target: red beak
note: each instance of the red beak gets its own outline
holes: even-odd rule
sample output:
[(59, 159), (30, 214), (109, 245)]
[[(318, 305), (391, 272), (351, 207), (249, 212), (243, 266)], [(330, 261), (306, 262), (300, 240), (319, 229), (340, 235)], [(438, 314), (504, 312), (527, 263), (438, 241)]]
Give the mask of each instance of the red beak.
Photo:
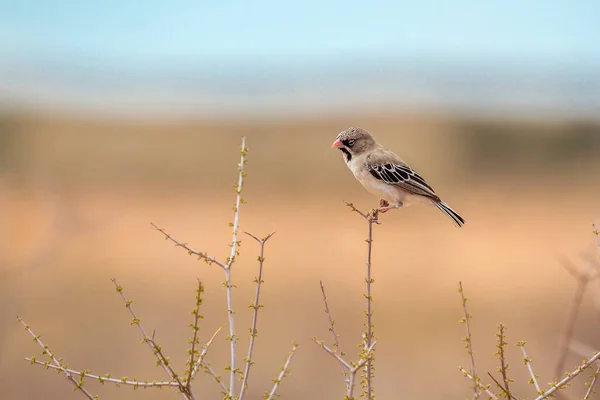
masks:
[(338, 139), (336, 139), (333, 143), (331, 147), (332, 148), (337, 148), (335, 149), (342, 147), (343, 145), (343, 143)]

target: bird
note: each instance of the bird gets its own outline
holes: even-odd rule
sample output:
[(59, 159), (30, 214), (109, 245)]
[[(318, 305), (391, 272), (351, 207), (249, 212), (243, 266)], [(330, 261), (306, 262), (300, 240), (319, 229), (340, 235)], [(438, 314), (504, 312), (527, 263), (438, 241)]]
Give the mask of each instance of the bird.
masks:
[(439, 197), (428, 183), (396, 154), (378, 143), (370, 132), (360, 127), (351, 127), (338, 134), (331, 147), (340, 150), (343, 154), (344, 161), (355, 177), (367, 191), (381, 198), (379, 212), (383, 212), (424, 201), (434, 205), (454, 222), (456, 226), (461, 227), (467, 222), (462, 217)]

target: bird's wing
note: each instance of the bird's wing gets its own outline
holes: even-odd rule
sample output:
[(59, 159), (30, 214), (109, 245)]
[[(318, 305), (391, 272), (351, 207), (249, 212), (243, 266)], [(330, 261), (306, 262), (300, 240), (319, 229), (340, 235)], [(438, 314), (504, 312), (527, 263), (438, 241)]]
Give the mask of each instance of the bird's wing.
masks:
[(373, 154), (368, 156), (365, 163), (367, 169), (373, 177), (388, 184), (396, 186), (414, 194), (428, 197), (439, 202), (439, 198), (429, 184), (419, 175), (396, 155), (390, 152), (383, 152), (380, 154)]

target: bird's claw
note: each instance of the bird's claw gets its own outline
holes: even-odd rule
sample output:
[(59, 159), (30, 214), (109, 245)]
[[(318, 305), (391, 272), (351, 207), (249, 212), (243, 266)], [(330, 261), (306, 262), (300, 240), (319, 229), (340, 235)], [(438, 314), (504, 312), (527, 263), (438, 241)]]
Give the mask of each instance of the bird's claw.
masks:
[(378, 217), (380, 212), (379, 209), (373, 209), (367, 214), (367, 218), (371, 223), (380, 224)]

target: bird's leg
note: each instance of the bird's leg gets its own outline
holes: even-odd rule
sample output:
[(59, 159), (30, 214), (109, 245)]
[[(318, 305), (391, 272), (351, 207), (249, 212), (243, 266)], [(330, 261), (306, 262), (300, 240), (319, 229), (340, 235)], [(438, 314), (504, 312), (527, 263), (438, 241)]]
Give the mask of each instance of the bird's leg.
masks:
[(387, 207), (389, 206), (389, 202), (388, 201), (384, 199), (380, 199), (380, 208)]
[[(378, 210), (379, 213), (384, 213), (392, 209), (396, 209), (402, 207), (403, 204), (400, 202), (394, 205), (390, 205), (387, 201), (383, 200), (380, 201), (381, 206)], [(385, 205), (383, 205), (384, 203), (382, 202), (385, 202)]]

